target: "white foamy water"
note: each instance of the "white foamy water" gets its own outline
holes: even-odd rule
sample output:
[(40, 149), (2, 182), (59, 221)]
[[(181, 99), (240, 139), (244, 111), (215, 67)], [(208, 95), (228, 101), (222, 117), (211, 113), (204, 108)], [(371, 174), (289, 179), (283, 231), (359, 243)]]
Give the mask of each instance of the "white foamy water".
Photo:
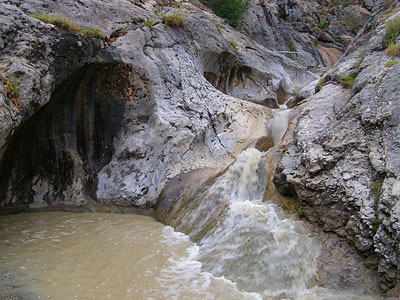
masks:
[[(262, 202), (264, 191), (266, 184), (259, 176), (262, 172), (258, 171), (261, 159), (261, 153), (255, 149), (248, 149), (239, 155), (236, 161), (223, 176), (228, 178), (233, 183), (229, 195), (229, 201), (228, 211), (225, 218), (221, 224), (201, 241), (198, 259), (204, 264), (204, 269), (217, 276), (224, 276), (237, 283), (241, 290), (259, 293), (265, 297), (281, 296), (294, 297), (302, 293), (313, 281), (316, 268), (316, 259), (319, 253), (318, 247), (313, 242), (300, 222), (284, 215), (283, 211), (274, 204)], [(222, 178), (211, 187), (210, 191), (216, 190), (226, 181)]]
[[(317, 258), (319, 254), (320, 248), (309, 235), (302, 222), (287, 214), (281, 207), (271, 202), (262, 202), (266, 183), (266, 179), (261, 162), (262, 154), (255, 149), (248, 149), (240, 154), (235, 162), (229, 168), (209, 189), (205, 199), (213, 198), (209, 195), (221, 190), (225, 191), (224, 196), (228, 204), (224, 219), (219, 221), (218, 226), (207, 234), (200, 242), (200, 248), (196, 259), (202, 262), (203, 269), (216, 276), (222, 276), (236, 283), (239, 289), (246, 292), (256, 292), (264, 299), (334, 300), (339, 299), (375, 299), (372, 297), (356, 295), (349, 292), (332, 291), (315, 287)], [(278, 135), (284, 135), (283, 131)]]

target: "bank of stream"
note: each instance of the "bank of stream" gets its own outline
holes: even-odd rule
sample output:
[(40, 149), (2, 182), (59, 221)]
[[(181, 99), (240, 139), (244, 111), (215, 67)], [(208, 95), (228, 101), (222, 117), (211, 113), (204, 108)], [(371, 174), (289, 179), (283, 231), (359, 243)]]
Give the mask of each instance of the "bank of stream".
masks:
[[(263, 163), (266, 154), (252, 148), (241, 153), (233, 164), (194, 199), (182, 220), (187, 236), (146, 216), (119, 214), (51, 212), (43, 213), (27, 213), (0, 217), (1, 294), (4, 299), (16, 297), (23, 299), (285, 299), (317, 300), (356, 299), (370, 300), (378, 298), (344, 291), (331, 290), (318, 287), (316, 268), (321, 246), (313, 239), (302, 221), (285, 211), (279, 204), (264, 200), (265, 189), (268, 183), (268, 166)], [(276, 112), (270, 123), (276, 145), (287, 129), (288, 111)], [(189, 236), (198, 243), (192, 242)]]

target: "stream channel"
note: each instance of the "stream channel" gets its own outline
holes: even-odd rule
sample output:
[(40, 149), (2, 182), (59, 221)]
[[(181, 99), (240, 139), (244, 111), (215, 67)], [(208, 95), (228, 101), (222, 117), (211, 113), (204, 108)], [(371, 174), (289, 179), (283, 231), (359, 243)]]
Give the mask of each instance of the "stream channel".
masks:
[[(184, 215), (183, 221), (191, 228), (190, 236), (196, 236), (219, 211), (215, 227), (205, 233), (197, 244), (193, 243), (188, 236), (158, 222), (147, 216), (120, 214), (53, 212), (40, 212), (0, 216), (0, 299), (168, 299), (237, 299), (360, 300), (379, 299), (372, 296), (354, 294), (350, 292), (329, 290), (317, 286), (316, 269), (320, 246), (312, 239), (303, 222), (271, 201), (263, 201), (267, 178), (267, 171), (262, 159), (265, 154), (255, 149), (247, 149), (238, 156), (235, 162), (202, 193), (201, 201)], [(276, 145), (287, 130), (288, 110), (276, 110), (270, 124)]]

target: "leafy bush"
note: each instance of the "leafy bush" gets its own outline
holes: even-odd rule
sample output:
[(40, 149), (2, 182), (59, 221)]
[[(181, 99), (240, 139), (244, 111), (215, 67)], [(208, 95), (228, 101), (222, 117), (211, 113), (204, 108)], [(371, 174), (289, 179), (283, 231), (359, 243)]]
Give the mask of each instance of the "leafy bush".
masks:
[(386, 37), (385, 35), (386, 40), (390, 43), (395, 43), (396, 39), (400, 36), (400, 17), (397, 17), (397, 18), (388, 22), (386, 28)]
[(237, 26), (239, 21), (250, 5), (250, 0), (202, 0), (201, 2), (210, 8), (214, 11), (216, 15), (227, 20), (230, 25), (234, 27)]
[(397, 60), (392, 60), (388, 61), (385, 65), (385, 67), (391, 67), (398, 64), (400, 62)]
[(386, 51), (387, 55), (392, 56), (390, 57), (395, 57), (399, 55), (400, 53), (400, 45), (397, 45), (393, 43), (392, 43), (387, 47)]
[(341, 83), (345, 89), (350, 89), (354, 86), (355, 78), (356, 78), (358, 74), (353, 74), (345, 76), (341, 79)]
[(39, 14), (35, 14), (30, 16), (32, 16), (32, 17), (40, 20), (43, 22), (52, 24), (63, 30), (70, 32), (73, 32), (80, 33), (82, 30), (74, 21), (68, 18), (61, 16), (55, 15), (51, 15), (43, 14), (45, 15)]
[(178, 13), (171, 13), (173, 14), (165, 15), (163, 18), (163, 22), (168, 26), (173, 28), (184, 27), (186, 23), (186, 17), (185, 17)]

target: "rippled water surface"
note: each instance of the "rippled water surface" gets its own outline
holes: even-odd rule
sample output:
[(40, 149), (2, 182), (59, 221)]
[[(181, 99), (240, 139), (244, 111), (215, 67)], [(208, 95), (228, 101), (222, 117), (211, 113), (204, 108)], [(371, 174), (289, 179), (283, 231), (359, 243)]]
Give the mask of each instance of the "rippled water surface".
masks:
[(0, 251), (1, 273), (14, 277), (12, 286), (16, 289), (8, 291), (24, 295), (29, 299), (204, 299), (258, 299), (257, 295), (240, 293), (233, 283), (222, 278), (215, 278), (208, 273), (202, 272), (200, 263), (192, 259), (198, 254), (198, 247), (182, 234), (174, 232), (171, 227), (167, 227), (147, 216), (90, 213), (86, 214), (55, 212), (0, 216)]

